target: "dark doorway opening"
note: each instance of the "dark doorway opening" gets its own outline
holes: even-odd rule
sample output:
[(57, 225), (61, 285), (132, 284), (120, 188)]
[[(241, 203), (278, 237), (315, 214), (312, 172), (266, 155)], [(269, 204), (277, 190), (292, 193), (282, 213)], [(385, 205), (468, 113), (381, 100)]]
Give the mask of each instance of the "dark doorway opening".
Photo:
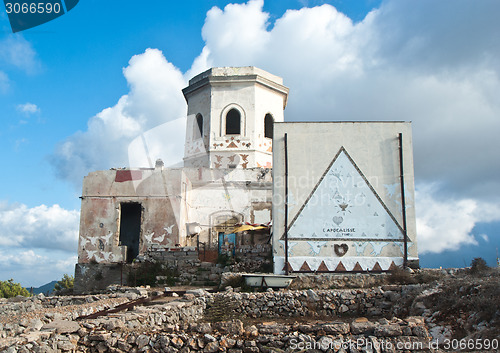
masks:
[(121, 203), (120, 228), (120, 232), (119, 241), (122, 246), (127, 246), (126, 262), (130, 263), (139, 255), (139, 245), (141, 225), (141, 218), (142, 208), (140, 203)]

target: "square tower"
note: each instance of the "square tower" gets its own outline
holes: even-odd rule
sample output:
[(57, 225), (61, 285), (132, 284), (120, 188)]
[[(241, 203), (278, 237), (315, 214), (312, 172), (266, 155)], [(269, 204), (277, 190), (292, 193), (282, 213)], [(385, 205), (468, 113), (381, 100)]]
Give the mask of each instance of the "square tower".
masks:
[(189, 81), (189, 86), (182, 90), (188, 105), (188, 116), (184, 162), (185, 167), (232, 168), (272, 168), (272, 148), (273, 126), (274, 122), (283, 122), (289, 89), (283, 85), (283, 79), (255, 67), (225, 67), (210, 69), (196, 76)]

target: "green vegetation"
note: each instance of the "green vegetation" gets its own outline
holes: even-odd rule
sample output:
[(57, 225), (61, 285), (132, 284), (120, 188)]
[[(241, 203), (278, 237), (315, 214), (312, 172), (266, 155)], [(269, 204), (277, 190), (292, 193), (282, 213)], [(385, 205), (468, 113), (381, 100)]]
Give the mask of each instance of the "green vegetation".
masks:
[(54, 287), (55, 290), (57, 294), (61, 295), (62, 294), (66, 295), (68, 294), (72, 294), (74, 285), (74, 277), (67, 274), (64, 274), (62, 279), (57, 282)]
[(11, 280), (5, 281), (0, 281), (0, 298), (8, 298), (15, 297), (19, 295), (27, 297), (31, 296), (30, 295), (30, 293), (23, 287), (18, 283), (14, 283), (12, 278)]

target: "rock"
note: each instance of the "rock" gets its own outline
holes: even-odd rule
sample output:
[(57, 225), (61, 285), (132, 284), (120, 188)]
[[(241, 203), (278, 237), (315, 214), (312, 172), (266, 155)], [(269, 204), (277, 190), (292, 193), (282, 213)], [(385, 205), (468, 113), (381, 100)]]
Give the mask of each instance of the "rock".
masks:
[(412, 333), (414, 336), (421, 337), (430, 337), (430, 336), (426, 328), (422, 326), (416, 326), (412, 328)]
[(217, 341), (215, 337), (209, 334), (205, 334), (204, 337), (205, 342), (213, 342)]
[(41, 330), (44, 331), (54, 330), (59, 334), (67, 334), (77, 332), (80, 328), (80, 324), (74, 321), (62, 320), (55, 320), (50, 323), (46, 324), (41, 327)]
[(349, 307), (347, 305), (343, 304), (342, 304), (339, 309), (339, 310), (341, 313), (345, 313), (345, 312), (349, 311)]
[(390, 324), (388, 325), (382, 325), (375, 327), (374, 331), (374, 335), (380, 337), (393, 337), (402, 335), (402, 331), (401, 327), (397, 324)]
[(71, 351), (75, 349), (76, 348), (76, 344), (71, 343), (73, 342), (67, 341), (58, 341), (57, 345), (58, 349), (62, 350), (63, 351)]
[(8, 297), (7, 302), (12, 303), (17, 303), (26, 301), (29, 298), (19, 295), (18, 296), (9, 298)]
[(184, 343), (184, 342), (179, 336), (175, 336), (171, 338), (170, 342), (175, 348), (179, 349), (183, 347)]
[(29, 323), (28, 327), (30, 330), (39, 331), (44, 326), (43, 322), (39, 319), (32, 319)]
[(149, 344), (150, 340), (148, 336), (144, 335), (140, 335), (136, 338), (136, 342), (135, 342), (138, 348), (138, 349), (142, 349), (144, 347)]
[(204, 334), (208, 333), (212, 333), (213, 331), (212, 327), (210, 323), (194, 323), (196, 324), (191, 324), (190, 328), (192, 331)]
[(320, 298), (316, 293), (314, 290), (308, 288), (307, 293), (308, 300), (312, 302), (316, 302), (320, 300)]
[(205, 347), (203, 351), (204, 352), (210, 353), (214, 353), (218, 351), (219, 349), (219, 343), (218, 345), (217, 341), (213, 341), (215, 342), (209, 342)]
[(195, 296), (196, 297), (201, 297), (205, 296), (206, 291), (204, 289), (198, 288), (200, 289), (194, 289), (188, 290), (187, 289), (186, 294), (191, 294)]
[(225, 334), (229, 334), (240, 335), (244, 333), (245, 332), (242, 321), (238, 320), (231, 320), (233, 321), (224, 322), (214, 323), (213, 327), (220, 332)]
[(257, 337), (259, 334), (259, 332), (256, 326), (254, 325), (253, 325), (246, 328), (245, 333), (248, 337)]
[(351, 333), (355, 335), (364, 334), (372, 334), (376, 325), (369, 321), (365, 321), (367, 322), (352, 322), (350, 325), (350, 329)]
[(340, 323), (332, 323), (324, 324), (320, 325), (320, 328), (327, 334), (334, 334), (332, 335), (341, 334), (348, 334), (350, 328), (348, 323), (338, 322)]

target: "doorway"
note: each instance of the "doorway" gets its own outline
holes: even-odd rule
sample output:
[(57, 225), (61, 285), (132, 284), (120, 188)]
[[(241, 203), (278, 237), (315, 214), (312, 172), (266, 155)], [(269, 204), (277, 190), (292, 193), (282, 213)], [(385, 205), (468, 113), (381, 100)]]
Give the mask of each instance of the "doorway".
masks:
[(127, 246), (126, 262), (131, 263), (139, 254), (139, 246), (141, 226), (142, 207), (140, 203), (121, 203), (120, 222), (120, 232), (119, 241), (122, 246)]

